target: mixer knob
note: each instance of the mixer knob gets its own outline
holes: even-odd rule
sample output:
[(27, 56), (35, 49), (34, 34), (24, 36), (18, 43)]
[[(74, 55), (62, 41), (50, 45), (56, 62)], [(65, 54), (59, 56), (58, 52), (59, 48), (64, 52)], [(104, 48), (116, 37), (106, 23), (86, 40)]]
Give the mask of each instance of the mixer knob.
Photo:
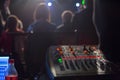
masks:
[(63, 55), (63, 52), (61, 47), (59, 47), (55, 49), (57, 50), (59, 54), (57, 55), (61, 55), (59, 56)]
[(89, 52), (85, 45), (84, 44), (83, 51), (84, 54), (89, 54)]
[(92, 52), (97, 50), (98, 49), (94, 46), (90, 46), (89, 48), (90, 52), (91, 50)]
[(58, 63), (62, 63), (63, 61), (61, 57), (60, 56), (57, 60)]
[(70, 45), (69, 47), (69, 50), (72, 51), (73, 51), (73, 49)]
[(75, 54), (75, 52), (71, 46), (69, 46), (69, 49), (70, 53)]
[(55, 49), (58, 51), (62, 51), (62, 48), (59, 47)]
[(59, 51), (59, 55), (63, 55), (63, 51)]

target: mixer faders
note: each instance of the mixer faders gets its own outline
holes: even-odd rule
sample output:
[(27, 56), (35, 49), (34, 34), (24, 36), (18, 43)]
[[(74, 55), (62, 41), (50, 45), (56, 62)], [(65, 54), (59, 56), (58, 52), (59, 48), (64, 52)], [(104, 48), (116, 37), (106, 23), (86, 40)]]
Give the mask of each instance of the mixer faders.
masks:
[(71, 76), (78, 75), (91, 75), (100, 74), (104, 74), (111, 71), (110, 68), (106, 67), (107, 63), (107, 61), (104, 56), (102, 52), (102, 51), (98, 50), (100, 49), (96, 47), (98, 46), (92, 45), (86, 45), (88, 46), (84, 45), (79, 46), (73, 45), (70, 46), (66, 45), (60, 45), (58, 46), (51, 46), (49, 49), (48, 56), (48, 60), (50, 68), (50, 69), (52, 73), (55, 77), (60, 76), (69, 76), (73, 75)]

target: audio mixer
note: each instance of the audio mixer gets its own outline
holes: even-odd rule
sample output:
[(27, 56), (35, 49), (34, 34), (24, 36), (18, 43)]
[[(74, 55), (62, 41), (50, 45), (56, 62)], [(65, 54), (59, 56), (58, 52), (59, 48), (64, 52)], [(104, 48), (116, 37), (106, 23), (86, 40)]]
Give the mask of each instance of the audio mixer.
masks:
[(61, 45), (57, 46), (51, 46), (48, 51), (47, 58), (48, 65), (50, 69), (51, 74), (55, 77), (68, 76), (75, 76), (92, 75), (99, 75), (108, 74), (112, 71), (110, 66), (108, 66), (108, 60), (105, 59), (104, 55), (100, 49), (95, 45), (79, 45), (81, 46), (73, 45)]

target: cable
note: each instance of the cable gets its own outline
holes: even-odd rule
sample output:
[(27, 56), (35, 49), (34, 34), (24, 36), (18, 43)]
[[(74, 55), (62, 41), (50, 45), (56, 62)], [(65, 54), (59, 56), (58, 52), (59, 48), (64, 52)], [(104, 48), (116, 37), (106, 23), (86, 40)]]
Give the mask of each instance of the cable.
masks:
[(92, 17), (93, 23), (95, 27), (97, 33), (98, 39), (98, 43), (99, 41), (98, 47), (100, 47), (100, 43), (101, 45), (100, 41), (101, 43), (100, 39), (101, 41), (99, 32), (97, 28), (97, 26), (95, 20), (95, 0), (93, 0), (93, 10)]

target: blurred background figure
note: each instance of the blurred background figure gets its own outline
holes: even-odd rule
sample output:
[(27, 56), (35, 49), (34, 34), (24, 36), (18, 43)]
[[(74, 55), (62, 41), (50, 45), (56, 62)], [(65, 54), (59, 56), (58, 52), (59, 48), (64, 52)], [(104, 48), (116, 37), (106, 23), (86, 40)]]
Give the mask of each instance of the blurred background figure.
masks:
[(34, 19), (34, 22), (31, 24), (30, 25), (27, 30), (27, 32), (31, 33), (33, 33), (29, 35), (27, 39), (27, 47), (26, 51), (27, 55), (26, 53), (27, 65), (30, 67), (28, 67), (31, 78), (33, 79), (33, 77), (39, 73), (40, 73), (46, 74), (45, 65), (45, 57), (47, 49), (52, 43), (52, 37), (51, 33), (55, 31), (56, 26), (51, 23), (50, 20), (50, 11), (48, 7), (45, 3), (40, 3), (36, 8), (33, 15)]
[(23, 30), (19, 28), (19, 24), (18, 20), (19, 21), (18, 17), (14, 15), (10, 15), (7, 20), (5, 26), (5, 30), (2, 32), (0, 40), (0, 49), (2, 49), (2, 53), (0, 54), (11, 56), (9, 57), (15, 59), (15, 66), (17, 70), (20, 77), (23, 77), (24, 75), (25, 69), (23, 67), (23, 63), (21, 62), (25, 62), (24, 59), (25, 61), (24, 56), (24, 36), (20, 35), (24, 33), (24, 32)]
[(37, 7), (34, 12), (33, 19), (34, 17), (34, 22), (28, 27), (27, 32), (32, 32), (30, 31), (37, 32), (53, 32), (55, 30), (55, 26), (54, 25), (50, 23), (50, 17), (51, 19), (50, 12), (50, 11), (48, 7), (45, 3), (40, 3)]
[(10, 11), (9, 7), (10, 3), (10, 0), (0, 0), (0, 11), (4, 21), (6, 21), (8, 16), (10, 15)]
[(68, 10), (65, 10), (61, 15), (62, 20), (62, 24), (58, 26), (56, 32), (74, 32), (74, 29), (72, 28), (74, 28), (72, 24), (73, 15), (74, 15), (72, 11)]
[(4, 30), (4, 26), (8, 16), (10, 15), (9, 4), (10, 6), (10, 0), (0, 0), (0, 36), (3, 30)]
[[(10, 8), (9, 7), (11, 3), (11, 0), (0, 0), (0, 32), (6, 29), (4, 28), (6, 27), (4, 27), (7, 19), (11, 14)], [(23, 29), (23, 25), (21, 21), (20, 20), (19, 18), (18, 22), (20, 27), (21, 26)], [(1, 26), (2, 26), (2, 27), (1, 28)]]
[(55, 44), (60, 45), (58, 44), (65, 45), (69, 44), (70, 45), (71, 44), (72, 45), (76, 44), (76, 38), (75, 29), (72, 23), (72, 21), (74, 14), (73, 12), (69, 10), (64, 10), (66, 11), (63, 11), (61, 15), (62, 23), (63, 24), (61, 24), (58, 26), (57, 26), (54, 40)]

